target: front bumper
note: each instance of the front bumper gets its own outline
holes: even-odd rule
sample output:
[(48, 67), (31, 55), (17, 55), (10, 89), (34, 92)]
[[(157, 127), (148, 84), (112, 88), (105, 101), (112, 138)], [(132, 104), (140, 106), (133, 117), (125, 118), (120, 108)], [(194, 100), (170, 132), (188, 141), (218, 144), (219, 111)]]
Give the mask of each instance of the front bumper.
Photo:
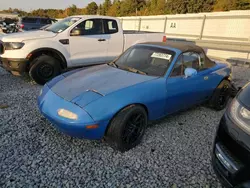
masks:
[[(55, 93), (51, 91), (47, 85), (45, 85), (42, 91), (42, 92), (38, 98), (38, 105), (41, 112), (53, 125), (56, 128), (60, 131), (70, 136), (79, 138), (94, 139), (102, 139), (105, 133), (106, 128), (108, 124), (108, 121), (96, 122), (92, 119), (90, 115), (83, 109), (76, 105), (70, 102), (65, 100), (57, 95)], [(77, 120), (73, 120), (62, 117), (57, 114), (58, 110), (59, 109), (65, 109), (70, 111), (78, 115), (78, 119)], [(85, 127), (89, 125), (98, 125), (98, 128), (94, 129), (88, 129)]]
[(0, 64), (2, 64), (2, 65), (6, 70), (11, 71), (15, 71), (21, 73), (25, 72), (27, 71), (28, 59), (24, 59), (8, 58), (0, 58)]
[(246, 141), (241, 140), (246, 133), (245, 133), (234, 124), (228, 116), (229, 115), (225, 114), (222, 119), (220, 123), (214, 143), (214, 146), (212, 156), (212, 163), (214, 170), (221, 181), (226, 187), (234, 187), (238, 186), (241, 187), (245, 187), (245, 185), (249, 185), (250, 179), (250, 151), (248, 147), (244, 142), (247, 143)]

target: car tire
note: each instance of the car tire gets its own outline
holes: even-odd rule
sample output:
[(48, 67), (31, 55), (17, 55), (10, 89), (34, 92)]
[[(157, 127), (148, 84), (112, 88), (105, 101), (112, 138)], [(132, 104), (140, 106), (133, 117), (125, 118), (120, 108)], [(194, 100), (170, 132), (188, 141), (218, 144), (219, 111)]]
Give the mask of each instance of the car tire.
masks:
[(29, 74), (32, 79), (37, 83), (41, 85), (43, 85), (50, 80), (60, 74), (61, 70), (60, 68), (60, 64), (58, 60), (50, 56), (46, 55), (41, 55), (32, 61), (31, 65), (32, 65), (29, 71)]
[(217, 111), (223, 110), (226, 107), (229, 100), (231, 96), (232, 90), (231, 84), (230, 81), (226, 80), (223, 80), (217, 87), (214, 92), (212, 97), (211, 98), (209, 102), (209, 106), (216, 110)]
[(105, 136), (105, 140), (109, 143), (111, 147), (122, 152), (124, 152), (136, 146), (140, 143), (143, 136), (145, 132), (147, 125), (147, 114), (145, 110), (142, 106), (138, 105), (130, 105), (119, 112), (112, 120), (109, 126)]

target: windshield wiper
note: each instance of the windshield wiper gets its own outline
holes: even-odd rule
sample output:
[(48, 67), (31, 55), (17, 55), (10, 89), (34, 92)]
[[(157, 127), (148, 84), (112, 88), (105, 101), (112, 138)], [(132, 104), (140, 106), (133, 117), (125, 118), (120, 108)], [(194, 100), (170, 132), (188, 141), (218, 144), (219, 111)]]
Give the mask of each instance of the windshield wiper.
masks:
[(147, 73), (131, 67), (125, 67), (126, 69), (132, 72), (137, 73), (144, 75), (147, 75)]
[(107, 64), (111, 66), (112, 66), (116, 68), (118, 68), (118, 66), (115, 62), (111, 62)]
[(50, 32), (56, 33), (58, 33), (52, 30), (48, 29), (44, 28), (46, 29), (40, 29), (42, 30)]

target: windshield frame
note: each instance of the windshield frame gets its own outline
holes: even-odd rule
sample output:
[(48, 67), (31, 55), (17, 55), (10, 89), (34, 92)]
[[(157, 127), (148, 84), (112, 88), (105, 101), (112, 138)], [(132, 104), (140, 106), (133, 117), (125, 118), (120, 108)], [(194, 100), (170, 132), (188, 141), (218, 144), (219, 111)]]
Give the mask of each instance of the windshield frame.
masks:
[[(59, 33), (63, 32), (68, 29), (75, 25), (76, 24), (81, 20), (82, 20), (82, 18), (77, 16), (71, 16), (73, 17), (68, 17), (61, 20), (57, 22), (52, 24), (48, 27), (45, 29), (43, 30), (48, 31), (50, 31), (54, 33)], [(78, 19), (78, 20), (74, 22), (74, 23), (63, 29), (57, 30), (51, 28), (53, 28), (57, 26), (58, 25), (62, 24), (63, 23), (67, 21), (65, 20), (70, 20), (72, 19)]]
[[(173, 50), (161, 47), (161, 46), (143, 45), (135, 45), (129, 48), (123, 53), (113, 61), (110, 63), (108, 63), (108, 65), (113, 67), (119, 69), (130, 72), (143, 75), (155, 77), (166, 77), (166, 75), (175, 59), (176, 55), (176, 52)], [(148, 49), (152, 50), (154, 49), (161, 53), (165, 52), (166, 53), (170, 52), (169, 54), (173, 55), (172, 56), (168, 66), (164, 72), (164, 74), (160, 75), (153, 75), (147, 72), (144, 72), (143, 70), (139, 70), (138, 68), (138, 71), (146, 73), (147, 74), (140, 74), (142, 73), (132, 71), (127, 68), (137, 69), (136, 68), (127, 66), (125, 65), (121, 65), (117, 64), (117, 61), (121, 58), (128, 53), (131, 53), (132, 50), (136, 48), (137, 49), (139, 48), (144, 49)], [(116, 67), (110, 64), (114, 64), (115, 62)]]

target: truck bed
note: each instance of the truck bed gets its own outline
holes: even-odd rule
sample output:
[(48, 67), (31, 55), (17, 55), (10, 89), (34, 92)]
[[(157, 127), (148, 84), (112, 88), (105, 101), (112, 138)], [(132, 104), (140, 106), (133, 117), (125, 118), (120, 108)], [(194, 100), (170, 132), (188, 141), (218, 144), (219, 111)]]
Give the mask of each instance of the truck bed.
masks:
[(148, 33), (146, 34), (151, 33), (162, 33), (160, 32), (155, 32), (147, 31), (143, 31), (129, 30), (123, 30), (123, 34), (144, 34)]
[(140, 31), (130, 30), (126, 31), (127, 30), (123, 31), (124, 39), (124, 47), (123, 49), (124, 51), (131, 46), (132, 46), (138, 43), (151, 42), (161, 42), (163, 40), (163, 36), (165, 36), (165, 34), (164, 33), (156, 32)]

